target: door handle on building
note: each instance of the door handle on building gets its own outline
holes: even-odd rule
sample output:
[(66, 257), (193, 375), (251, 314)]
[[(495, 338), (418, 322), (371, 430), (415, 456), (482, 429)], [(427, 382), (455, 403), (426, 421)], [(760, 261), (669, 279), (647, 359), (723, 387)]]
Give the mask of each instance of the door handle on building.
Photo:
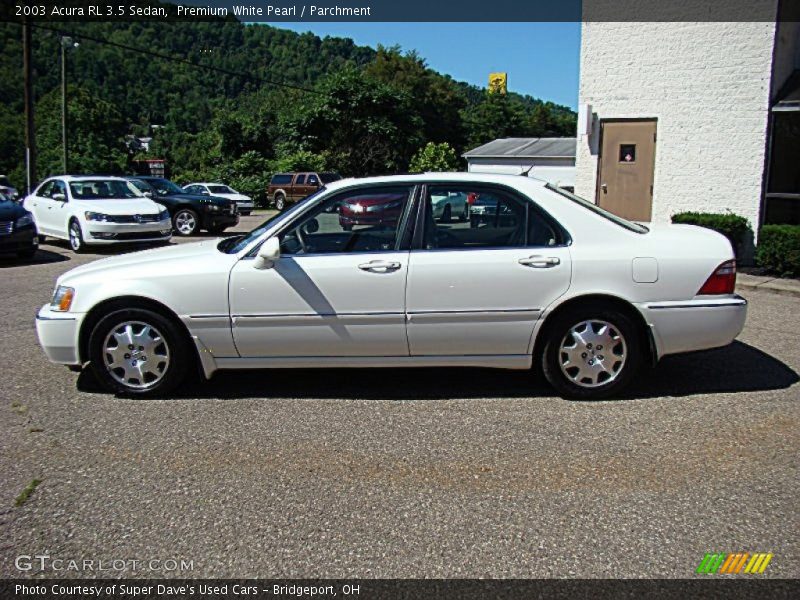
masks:
[(545, 257), (537, 255), (519, 259), (519, 264), (535, 268), (550, 268), (560, 264), (560, 259), (556, 257)]

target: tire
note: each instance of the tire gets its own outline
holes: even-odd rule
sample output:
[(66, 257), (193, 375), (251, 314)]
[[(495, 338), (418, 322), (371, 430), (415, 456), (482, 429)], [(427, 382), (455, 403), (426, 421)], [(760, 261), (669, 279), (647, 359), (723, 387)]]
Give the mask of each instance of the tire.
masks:
[(286, 196), (282, 193), (276, 193), (274, 197), (274, 205), (277, 210), (281, 213), (286, 207)]
[(341, 226), (344, 231), (348, 232), (352, 231), (353, 227), (353, 225), (351, 224), (345, 224)]
[(452, 205), (448, 204), (444, 207), (441, 219), (441, 223), (450, 223), (452, 219), (452, 211), (451, 206)]
[(249, 216), (251, 213), (251, 211), (249, 210), (245, 211), (240, 211), (240, 215), (245, 216)]
[(467, 221), (469, 217), (468, 209), (465, 207), (463, 213), (459, 216), (458, 220), (463, 223)]
[[(88, 345), (90, 365), (98, 381), (109, 391), (128, 397), (143, 397), (167, 394), (181, 384), (186, 376), (191, 357), (189, 344), (183, 331), (173, 322), (160, 314), (147, 309), (132, 308), (113, 311), (101, 319), (91, 332)], [(126, 336), (134, 342), (124, 347), (117, 339)]]
[(77, 254), (85, 253), (86, 245), (82, 236), (80, 225), (76, 219), (72, 219), (69, 223), (68, 228), (68, 232), (69, 244), (72, 250)]
[[(644, 349), (640, 329), (632, 319), (615, 308), (585, 306), (568, 310), (557, 317), (548, 330), (542, 357), (542, 369), (546, 379), (562, 397), (573, 399), (588, 400), (605, 398), (620, 393), (632, 380), (642, 363)], [(574, 346), (573, 355), (569, 352)]]
[(46, 240), (46, 236), (41, 234), (38, 234), (38, 242), (41, 244), (45, 242)]
[(181, 236), (186, 237), (194, 235), (199, 232), (200, 224), (198, 213), (189, 208), (182, 208), (177, 211), (173, 217), (173, 228), (176, 233)]

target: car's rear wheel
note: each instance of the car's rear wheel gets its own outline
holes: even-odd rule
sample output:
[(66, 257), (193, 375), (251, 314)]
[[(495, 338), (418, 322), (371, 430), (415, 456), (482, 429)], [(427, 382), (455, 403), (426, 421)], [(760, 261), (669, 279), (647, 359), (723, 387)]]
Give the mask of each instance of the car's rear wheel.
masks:
[(79, 224), (77, 220), (73, 219), (70, 222), (68, 229), (69, 244), (74, 253), (81, 254), (85, 249), (85, 244), (82, 236), (82, 232)]
[(177, 211), (173, 218), (173, 226), (175, 231), (182, 236), (190, 236), (196, 234), (199, 230), (199, 218), (197, 213), (191, 209), (185, 208)]
[(275, 208), (279, 211), (283, 211), (286, 207), (286, 196), (282, 193), (276, 193), (274, 197), (274, 202)]
[(98, 322), (92, 331), (89, 340), (89, 355), (91, 367), (97, 378), (107, 389), (123, 395), (140, 397), (170, 392), (184, 380), (189, 362), (189, 348), (185, 336), (176, 324), (160, 314), (146, 309), (124, 309), (110, 313)]
[(569, 310), (557, 316), (549, 329), (542, 359), (542, 366), (545, 377), (562, 397), (577, 399), (599, 399), (617, 394), (628, 385), (641, 364), (643, 348), (637, 325), (624, 313), (612, 308), (597, 308), (586, 307)]

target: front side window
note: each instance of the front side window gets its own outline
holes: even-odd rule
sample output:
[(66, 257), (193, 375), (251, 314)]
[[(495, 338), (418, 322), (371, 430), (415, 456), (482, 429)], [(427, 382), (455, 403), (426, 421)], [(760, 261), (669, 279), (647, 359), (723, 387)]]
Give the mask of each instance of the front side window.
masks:
[(51, 197), (52, 190), (54, 185), (54, 179), (46, 182), (41, 186), (37, 192), (38, 197), (48, 198)]
[(332, 197), (294, 223), (290, 228), (280, 235), (282, 253), (290, 255), (394, 251), (398, 246), (401, 228), (411, 195), (412, 185), (354, 189)]
[(66, 185), (63, 181), (59, 180), (53, 180), (53, 187), (50, 193), (51, 198), (56, 194), (62, 194), (65, 200), (68, 198)]
[(317, 176), (313, 174), (308, 175), (308, 179), (307, 183), (310, 185), (318, 185), (319, 183)]

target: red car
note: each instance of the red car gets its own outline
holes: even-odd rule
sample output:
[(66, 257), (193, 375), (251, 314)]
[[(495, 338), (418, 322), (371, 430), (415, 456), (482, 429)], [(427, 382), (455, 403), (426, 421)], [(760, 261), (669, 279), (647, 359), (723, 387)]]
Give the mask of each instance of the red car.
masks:
[(396, 227), (402, 213), (407, 194), (388, 193), (376, 195), (349, 197), (339, 205), (339, 224), (346, 231), (350, 231), (354, 226), (359, 225), (381, 227)]

